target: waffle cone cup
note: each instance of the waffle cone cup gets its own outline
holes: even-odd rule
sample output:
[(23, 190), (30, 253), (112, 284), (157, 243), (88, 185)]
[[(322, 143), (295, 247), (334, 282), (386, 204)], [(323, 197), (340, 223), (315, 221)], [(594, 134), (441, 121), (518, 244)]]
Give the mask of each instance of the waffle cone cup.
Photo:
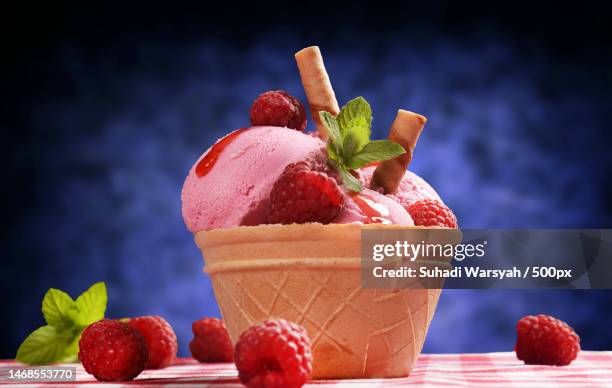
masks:
[[(441, 292), (440, 288), (368, 289), (361, 286), (361, 228), (410, 228), (395, 226), (344, 224), (295, 224), (291, 225), (266, 225), (213, 230), (196, 234), (196, 242), (205, 257), (205, 270), (211, 277), (216, 298), (231, 338), (234, 344), (246, 329), (269, 318), (281, 318), (298, 323), (305, 327), (311, 339), (313, 356), (313, 379), (395, 377), (408, 376), (420, 353)], [(411, 233), (416, 243), (427, 239), (427, 228), (412, 228), (419, 233)]]

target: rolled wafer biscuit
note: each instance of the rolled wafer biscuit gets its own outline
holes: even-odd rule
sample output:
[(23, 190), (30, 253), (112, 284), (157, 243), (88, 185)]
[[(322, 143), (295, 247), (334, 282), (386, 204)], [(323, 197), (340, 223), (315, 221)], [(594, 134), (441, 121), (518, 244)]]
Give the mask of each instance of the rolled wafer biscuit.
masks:
[(406, 153), (390, 160), (384, 161), (375, 169), (372, 179), (372, 187), (382, 187), (385, 194), (391, 194), (396, 192), (409, 164), (410, 164), (418, 138), (427, 120), (424, 116), (405, 110), (399, 109), (396, 117), (391, 127), (388, 139), (399, 144), (405, 149)]
[(338, 114), (340, 110), (326, 70), (323, 61), (320, 50), (317, 46), (312, 46), (303, 49), (295, 54), (295, 56), (302, 82), (310, 108), (312, 119), (316, 124), (320, 137), (324, 139), (328, 137), (327, 130), (321, 122), (319, 116), (319, 111), (326, 111), (334, 115)]

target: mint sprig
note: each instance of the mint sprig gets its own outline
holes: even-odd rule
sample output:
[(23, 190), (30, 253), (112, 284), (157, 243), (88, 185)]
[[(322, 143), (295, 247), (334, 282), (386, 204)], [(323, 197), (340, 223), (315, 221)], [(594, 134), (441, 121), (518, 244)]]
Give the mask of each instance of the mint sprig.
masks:
[(20, 346), (16, 355), (16, 360), (27, 364), (36, 365), (58, 362), (73, 362), (77, 360), (78, 344), (82, 331), (90, 324), (104, 318), (107, 302), (107, 295), (106, 286), (102, 281), (93, 285), (78, 297), (75, 302), (66, 292), (52, 288), (48, 290), (43, 299), (42, 310), (47, 325), (41, 327), (33, 331)]
[(328, 131), (329, 138), (327, 146), (329, 165), (338, 170), (343, 180), (344, 185), (350, 190), (358, 192), (362, 190), (362, 183), (351, 174), (351, 170), (355, 170), (372, 163), (392, 159), (405, 153), (402, 146), (390, 140), (370, 140), (371, 133), (372, 113), (369, 103), (362, 97), (357, 97), (343, 106), (337, 117), (325, 111), (319, 112), (320, 119)]

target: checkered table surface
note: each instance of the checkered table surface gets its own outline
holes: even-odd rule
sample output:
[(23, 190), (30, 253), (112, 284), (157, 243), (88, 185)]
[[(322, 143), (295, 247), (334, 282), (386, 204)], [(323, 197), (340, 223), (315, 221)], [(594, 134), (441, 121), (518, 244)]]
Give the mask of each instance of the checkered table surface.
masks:
[[(602, 352), (582, 351), (572, 364), (564, 367), (528, 366), (517, 360), (513, 352), (478, 354), (421, 354), (410, 377), (394, 379), (343, 380), (311, 381), (306, 386), (327, 387), (385, 387), (408, 386), (442, 387), (447, 386), (474, 387), (612, 387), (612, 352)], [(117, 387), (127, 385), (186, 386), (192, 385), (222, 387), (241, 387), (234, 364), (201, 364), (189, 358), (178, 359), (174, 366), (159, 370), (147, 370), (140, 374), (134, 382), (119, 384), (105, 384)], [(86, 373), (79, 364), (64, 364), (77, 367), (77, 382), (72, 384), (85, 386), (96, 384), (102, 384)], [(11, 360), (0, 361), (0, 368), (16, 367), (21, 365)], [(40, 385), (66, 385), (66, 383), (37, 384)], [(1, 384), (16, 384), (5, 380)]]

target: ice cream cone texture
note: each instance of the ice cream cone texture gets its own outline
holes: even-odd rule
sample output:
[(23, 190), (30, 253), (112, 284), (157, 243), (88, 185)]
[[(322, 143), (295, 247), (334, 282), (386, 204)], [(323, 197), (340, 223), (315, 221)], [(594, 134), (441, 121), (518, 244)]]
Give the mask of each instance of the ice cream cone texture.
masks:
[(304, 325), (312, 341), (314, 379), (395, 377), (407, 376), (420, 353), (440, 295), (440, 289), (413, 288), (395, 289), (368, 289), (361, 286), (361, 228), (401, 228), (415, 231), (408, 234), (417, 243), (428, 239), (428, 228), (385, 225), (333, 224), (327, 225), (313, 223), (307, 224), (246, 226), (198, 232), (195, 240), (205, 258), (205, 271), (210, 275), (223, 318), (233, 342), (250, 326), (269, 318), (283, 318)]

